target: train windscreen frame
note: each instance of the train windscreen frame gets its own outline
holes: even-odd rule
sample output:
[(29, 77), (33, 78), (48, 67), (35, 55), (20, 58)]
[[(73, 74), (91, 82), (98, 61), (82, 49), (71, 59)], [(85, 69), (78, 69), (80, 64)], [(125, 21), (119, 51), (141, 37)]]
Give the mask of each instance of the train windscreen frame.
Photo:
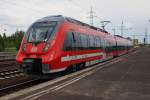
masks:
[(27, 40), (27, 42), (33, 43), (36, 42), (47, 42), (52, 35), (54, 31), (55, 27), (56, 29), (57, 22), (55, 21), (46, 21), (44, 22), (37, 22), (32, 25), (29, 29), (27, 33), (28, 33)]

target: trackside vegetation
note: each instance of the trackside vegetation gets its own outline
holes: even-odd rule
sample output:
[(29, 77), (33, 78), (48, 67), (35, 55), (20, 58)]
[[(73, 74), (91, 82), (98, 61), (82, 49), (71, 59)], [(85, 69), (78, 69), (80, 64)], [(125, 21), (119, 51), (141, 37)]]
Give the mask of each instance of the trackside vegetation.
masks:
[(10, 36), (6, 36), (6, 33), (0, 34), (0, 52), (16, 52), (19, 48), (20, 44), (25, 32), (23, 31), (16, 31), (15, 33)]

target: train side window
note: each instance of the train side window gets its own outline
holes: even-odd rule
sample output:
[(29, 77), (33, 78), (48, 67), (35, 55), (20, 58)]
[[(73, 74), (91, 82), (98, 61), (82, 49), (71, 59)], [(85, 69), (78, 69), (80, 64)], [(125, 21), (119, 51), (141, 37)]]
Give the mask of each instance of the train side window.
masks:
[(86, 49), (90, 49), (90, 44), (91, 46), (90, 40), (90, 38), (91, 40), (90, 35), (87, 36), (88, 42), (88, 48)]
[(100, 36), (99, 38), (99, 42), (100, 44), (99, 48), (101, 48), (102, 50), (103, 44), (103, 40)]
[(115, 51), (116, 49), (116, 44), (112, 44), (112, 50)]
[(100, 38), (101, 46), (99, 47), (103, 49), (104, 45), (104, 41), (103, 38)]
[(95, 43), (94, 37), (95, 36), (90, 36), (90, 49), (94, 49), (95, 45), (95, 44), (94, 41)]
[(64, 50), (67, 51), (73, 50), (72, 49), (73, 37), (72, 32), (68, 32), (65, 38), (64, 45)]
[(105, 43), (105, 51), (108, 52), (108, 43), (107, 42), (103, 42)]
[(87, 51), (88, 47), (88, 37), (85, 33), (84, 35), (85, 43), (85, 48)]
[(111, 52), (111, 46), (109, 42), (108, 43), (108, 52)]
[(107, 48), (109, 48), (109, 52), (111, 52), (111, 44), (112, 43), (108, 42), (109, 47)]
[(112, 44), (113, 43), (109, 42), (110, 48), (110, 52), (112, 52), (113, 51)]
[(86, 35), (82, 34), (81, 35), (81, 39), (82, 45), (82, 49), (86, 49), (87, 47), (87, 42)]
[(96, 42), (97, 40), (96, 44), (97, 42), (96, 47), (99, 48), (100, 48), (100, 38), (98, 37), (96, 37)]
[(76, 40), (77, 36), (76, 38), (74, 32), (71, 32), (72, 34), (73, 41), (75, 44)]
[(97, 39), (95, 35), (94, 37), (94, 49), (98, 48), (97, 47)]
[(104, 50), (105, 52), (106, 48), (106, 40), (105, 39), (101, 39), (103, 51)]
[(86, 35), (87, 43), (87, 48), (85, 49), (89, 49), (90, 42), (89, 39), (89, 35)]
[(108, 42), (106, 42), (106, 52), (109, 52), (110, 51), (110, 47)]
[[(75, 32), (71, 32), (72, 36), (72, 50), (77, 50), (76, 46), (77, 44), (77, 37)], [(71, 41), (70, 40), (70, 42), (71, 42)]]
[(79, 33), (76, 34), (77, 38), (77, 42), (76, 45), (77, 43), (76, 47), (78, 51), (79, 50), (82, 48), (81, 38), (81, 34)]

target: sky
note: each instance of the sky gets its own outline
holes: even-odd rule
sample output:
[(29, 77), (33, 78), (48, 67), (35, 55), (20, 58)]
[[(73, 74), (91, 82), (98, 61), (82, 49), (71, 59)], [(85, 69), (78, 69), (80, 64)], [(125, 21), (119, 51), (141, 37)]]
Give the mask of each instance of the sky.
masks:
[(124, 30), (123, 32), (125, 37), (139, 38), (141, 43), (143, 40), (145, 32), (145, 28), (147, 28), (147, 32), (149, 37), (148, 41), (150, 42), (150, 22), (148, 21), (150, 18), (150, 5), (149, 7), (150, 1), (148, 0), (0, 0), (0, 33), (1, 35), (4, 31), (7, 35), (9, 35), (13, 34), (16, 30), (22, 30), (26, 31), (31, 24), (38, 19), (39, 19), (46, 16), (53, 15), (62, 15), (74, 18), (81, 21), (89, 24), (89, 18), (88, 18), (91, 7), (93, 7), (94, 15), (95, 15), (94, 20), (94, 26), (99, 27), (101, 27), (101, 21), (108, 20), (112, 22), (106, 26), (106, 30), (110, 32), (112, 35), (115, 32), (111, 29), (116, 29), (115, 34), (121, 35), (121, 24), (123, 20)]

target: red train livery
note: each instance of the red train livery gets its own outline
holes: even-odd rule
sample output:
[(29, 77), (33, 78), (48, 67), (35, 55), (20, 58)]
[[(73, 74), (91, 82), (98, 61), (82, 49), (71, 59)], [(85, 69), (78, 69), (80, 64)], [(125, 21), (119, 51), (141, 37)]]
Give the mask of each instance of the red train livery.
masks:
[(132, 41), (122, 37), (118, 36), (113, 36), (109, 34), (105, 31), (99, 28), (94, 27), (71, 18), (59, 15), (57, 16), (49, 16), (38, 20), (30, 26), (23, 39), (18, 53), (16, 57), (16, 60), (19, 64), (21, 68), (26, 74), (36, 76), (42, 76), (47, 75), (53, 73), (64, 71), (68, 69), (76, 69), (80, 66), (85, 67), (104, 61), (112, 58), (126, 53), (132, 50), (133, 45)]

